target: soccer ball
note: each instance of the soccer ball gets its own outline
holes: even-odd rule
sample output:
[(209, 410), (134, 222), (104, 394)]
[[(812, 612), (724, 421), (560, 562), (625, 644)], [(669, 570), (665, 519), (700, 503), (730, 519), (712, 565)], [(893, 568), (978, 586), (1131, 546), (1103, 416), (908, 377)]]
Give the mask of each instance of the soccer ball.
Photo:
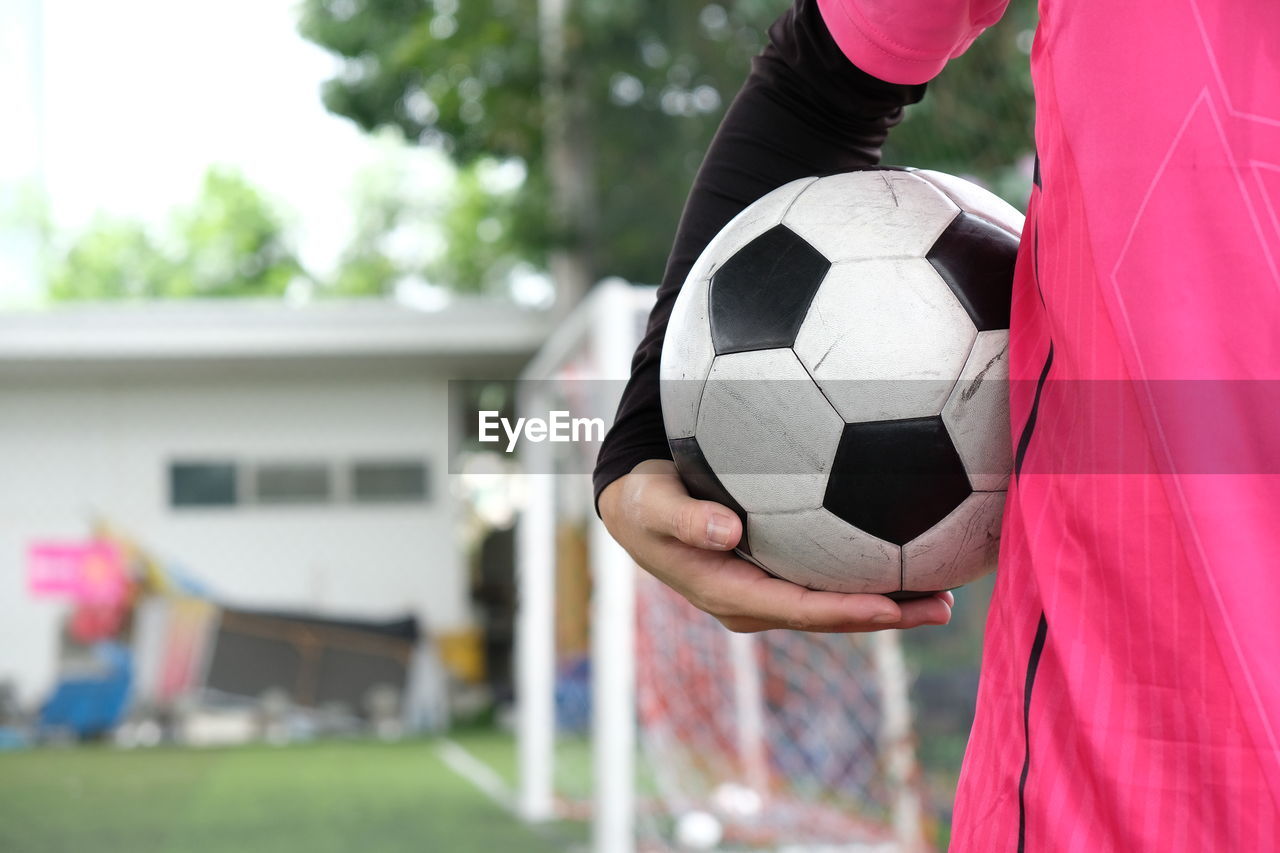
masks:
[(814, 589), (881, 593), (904, 598), (965, 584), (993, 569), (1012, 458), (1008, 408), (1008, 335), (1012, 276), (1023, 216), (989, 192), (953, 176), (925, 170), (874, 168), (792, 182), (768, 194), (734, 218), (701, 254), (677, 298), (668, 325), (660, 368), (664, 423), (676, 466), (692, 495), (724, 504), (739, 514), (745, 531), (737, 553), (777, 576)]
[(684, 850), (711, 850), (718, 846), (723, 837), (723, 828), (719, 820), (709, 812), (694, 810), (681, 815), (676, 824), (675, 831), (677, 844)]

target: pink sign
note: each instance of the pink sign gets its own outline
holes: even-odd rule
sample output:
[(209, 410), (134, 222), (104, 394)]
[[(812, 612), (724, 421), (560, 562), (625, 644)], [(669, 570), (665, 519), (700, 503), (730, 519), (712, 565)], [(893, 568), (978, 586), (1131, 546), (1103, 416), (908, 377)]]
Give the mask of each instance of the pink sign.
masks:
[(48, 542), (32, 544), (28, 550), (28, 590), (35, 596), (66, 597), (82, 603), (113, 604), (123, 600), (127, 590), (127, 579), (119, 551), (112, 543), (91, 541), (82, 543)]

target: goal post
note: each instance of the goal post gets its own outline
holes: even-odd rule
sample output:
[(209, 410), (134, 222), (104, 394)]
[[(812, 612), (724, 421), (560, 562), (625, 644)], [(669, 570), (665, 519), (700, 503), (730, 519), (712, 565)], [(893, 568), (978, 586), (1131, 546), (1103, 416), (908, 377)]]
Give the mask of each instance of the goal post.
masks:
[[(528, 444), (521, 450), (527, 491), (519, 524), (517, 567), (519, 602), (517, 636), (517, 724), (520, 812), (527, 821), (542, 821), (555, 817), (555, 683), (556, 679), (555, 610), (556, 511), (567, 489), (590, 496), (590, 477), (583, 472), (555, 473), (554, 455), (549, 444)], [(633, 627), (635, 566), (592, 511), (586, 519), (593, 591), (591, 619), (592, 737), (595, 801), (592, 805), (594, 849), (625, 853), (633, 848), (635, 725)], [(592, 382), (597, 390), (620, 392), (654, 297), (654, 289), (609, 279), (600, 283), (563, 323), (522, 375), (516, 400), (520, 416), (539, 416), (555, 408), (551, 385), (575, 368), (571, 381)], [(597, 402), (611, 419), (617, 397)]]

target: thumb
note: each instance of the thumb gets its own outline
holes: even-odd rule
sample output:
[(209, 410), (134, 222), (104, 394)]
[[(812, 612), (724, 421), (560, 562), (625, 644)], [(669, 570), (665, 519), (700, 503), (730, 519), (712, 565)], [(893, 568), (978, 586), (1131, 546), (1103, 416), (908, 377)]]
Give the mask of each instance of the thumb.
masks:
[(716, 502), (683, 497), (674, 505), (668, 534), (688, 545), (700, 548), (716, 550), (730, 550), (737, 545), (742, 535), (742, 522), (734, 512)]
[(736, 546), (743, 534), (741, 519), (734, 511), (714, 501), (696, 499), (689, 495), (672, 462), (665, 460), (653, 460), (639, 464), (629, 476), (635, 479), (636, 488), (630, 491), (630, 502), (644, 528), (657, 535), (671, 537), (696, 548), (726, 551)]

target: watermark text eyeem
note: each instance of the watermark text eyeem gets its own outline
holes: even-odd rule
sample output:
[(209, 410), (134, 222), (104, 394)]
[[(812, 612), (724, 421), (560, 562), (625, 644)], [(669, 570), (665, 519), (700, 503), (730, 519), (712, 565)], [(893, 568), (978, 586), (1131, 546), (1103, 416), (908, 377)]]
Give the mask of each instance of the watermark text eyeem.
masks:
[(603, 440), (605, 429), (604, 419), (597, 417), (571, 417), (570, 412), (561, 410), (550, 411), (547, 418), (533, 417), (518, 417), (513, 423), (510, 419), (500, 416), (500, 412), (481, 410), (478, 414), (478, 441), (488, 443), (501, 442), (505, 434), (506, 442), (505, 452), (511, 453), (521, 439), (536, 443), (547, 441), (554, 442), (599, 442)]

